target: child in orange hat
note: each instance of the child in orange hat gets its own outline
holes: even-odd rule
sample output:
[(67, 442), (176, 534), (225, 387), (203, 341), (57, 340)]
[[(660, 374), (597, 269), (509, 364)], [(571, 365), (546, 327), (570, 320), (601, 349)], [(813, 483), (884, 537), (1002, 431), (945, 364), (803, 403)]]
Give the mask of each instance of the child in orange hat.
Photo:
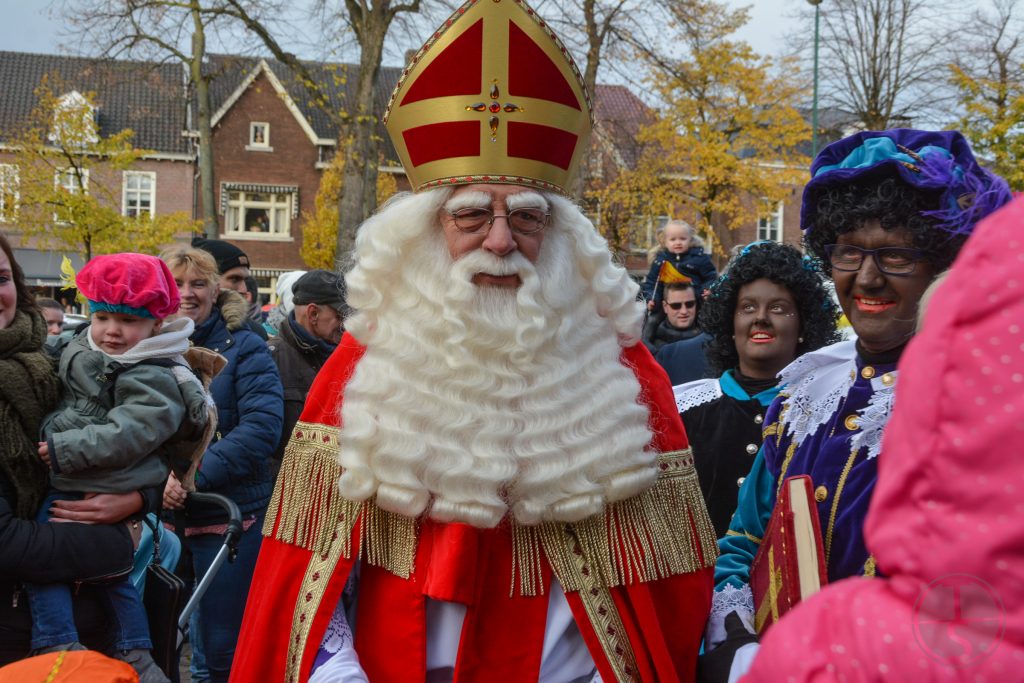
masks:
[[(62, 384), (62, 397), (57, 409), (44, 419), (39, 455), (51, 471), (51, 493), (39, 514), (40, 521), (46, 521), (53, 500), (78, 498), (89, 493), (123, 493), (162, 485), (168, 479), (172, 441), (192, 438), (207, 422), (206, 392), (183, 358), (194, 326), (190, 319), (165, 320), (179, 308), (179, 294), (171, 272), (161, 260), (148, 255), (127, 253), (95, 257), (76, 276), (76, 286), (89, 301), (92, 324), (70, 342), (61, 356), (58, 373)], [(143, 681), (167, 681), (151, 658), (147, 618), (139, 595), (126, 576), (105, 587), (117, 622), (116, 657), (133, 664)], [(81, 648), (73, 618), (69, 586), (60, 584), (26, 586), (33, 620), (32, 646), (37, 652)]]

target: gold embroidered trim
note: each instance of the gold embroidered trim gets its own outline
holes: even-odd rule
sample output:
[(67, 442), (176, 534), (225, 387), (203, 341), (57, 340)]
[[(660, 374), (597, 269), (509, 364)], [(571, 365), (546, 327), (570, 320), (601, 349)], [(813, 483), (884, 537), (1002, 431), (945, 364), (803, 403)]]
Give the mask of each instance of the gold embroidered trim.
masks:
[(766, 593), (756, 611), (755, 618), (755, 631), (759, 634), (763, 632), (766, 621), (770, 615), (773, 623), (779, 621), (779, 608), (778, 601), (783, 585), (782, 569), (775, 566), (774, 557), (774, 545), (768, 551), (768, 565), (769, 583)]
[[(601, 586), (609, 587), (652, 581), (713, 566), (718, 554), (717, 539), (702, 498), (690, 448), (657, 456), (658, 478), (655, 485), (640, 495), (608, 505), (603, 512), (570, 525), (578, 542), (590, 558)], [(299, 422), (295, 427), (269, 509), (263, 533), (321, 555), (334, 548), (334, 537), (341, 535), (342, 557), (358, 556), (405, 579), (412, 574), (418, 539), (417, 520), (380, 509), (372, 500), (359, 503), (342, 499), (336, 488), (341, 469), (337, 462), (337, 430)], [(511, 589), (527, 597), (541, 592), (542, 549), (567, 592), (583, 589), (569, 569), (575, 559), (569, 546), (550, 543), (551, 533), (566, 525), (551, 521), (532, 528), (513, 523), (513, 560)], [(351, 549), (351, 528), (361, 515), (363, 520), (359, 548)], [(275, 534), (273, 527), (275, 517), (281, 518)]]
[(762, 539), (744, 530), (742, 533), (730, 529), (726, 531), (726, 536), (740, 536), (744, 537), (753, 542), (759, 545), (762, 543)]
[(876, 577), (876, 573), (877, 569), (876, 564), (876, 559), (870, 554), (864, 566), (864, 576), (872, 578)]
[(781, 432), (779, 423), (776, 422), (771, 424), (764, 427), (762, 431), (762, 441), (766, 440), (770, 437), (778, 434)]
[(323, 553), (314, 553), (307, 567), (294, 608), (286, 665), (286, 682), (291, 683), (300, 680), (300, 669), (314, 617), (320, 605), (338, 562), (346, 553), (346, 549), (350, 550), (352, 521), (344, 516), (338, 521), (336, 530), (330, 535), (331, 547)]
[(570, 524), (546, 526), (540, 534), (546, 551), (548, 547), (558, 555), (565, 549), (569, 549), (567, 560), (561, 568), (564, 574), (556, 570), (559, 581), (580, 585), (579, 596), (597, 638), (618, 682), (625, 683), (639, 680), (634, 653), (617, 608), (614, 603), (609, 588), (599, 581), (598, 566), (588, 554)]
[(833, 533), (840, 498), (847, 478), (855, 462), (859, 449), (854, 448), (846, 462), (837, 483), (830, 512), (829, 520), (825, 540), (825, 558), (827, 563), (829, 559)]
[(781, 492), (781, 487), (785, 480), (787, 471), (795, 452), (797, 444), (795, 443), (790, 443), (783, 460), (780, 470), (780, 474), (777, 481), (776, 500)]

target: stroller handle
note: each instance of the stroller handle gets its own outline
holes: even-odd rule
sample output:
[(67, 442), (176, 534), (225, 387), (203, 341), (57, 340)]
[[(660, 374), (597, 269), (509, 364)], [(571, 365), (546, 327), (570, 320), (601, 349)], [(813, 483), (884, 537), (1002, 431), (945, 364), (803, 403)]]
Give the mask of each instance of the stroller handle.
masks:
[(242, 519), (240, 511), (236, 503), (232, 500), (220, 494), (203, 492), (190, 492), (187, 497), (191, 502), (217, 505), (225, 510), (229, 517), (227, 524), (227, 532), (225, 536), (225, 544), (232, 548), (236, 547), (242, 533)]

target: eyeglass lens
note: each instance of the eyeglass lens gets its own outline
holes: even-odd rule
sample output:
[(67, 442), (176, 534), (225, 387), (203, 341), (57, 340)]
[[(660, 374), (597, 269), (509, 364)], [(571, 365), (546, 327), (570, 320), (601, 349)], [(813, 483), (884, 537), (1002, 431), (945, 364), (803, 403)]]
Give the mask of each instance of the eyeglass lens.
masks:
[(882, 272), (890, 274), (910, 274), (915, 268), (917, 263), (921, 258), (921, 253), (918, 249), (895, 247), (885, 247), (872, 250), (864, 249), (851, 245), (829, 245), (829, 256), (832, 266), (840, 270), (851, 272), (859, 270), (866, 256), (871, 255)]
[(474, 232), (492, 224), (496, 218), (503, 217), (508, 220), (510, 228), (514, 231), (527, 234), (538, 231), (545, 226), (547, 214), (539, 209), (525, 208), (509, 211), (507, 215), (493, 214), (490, 210), (482, 208), (464, 208), (451, 213), (457, 228), (467, 232)]

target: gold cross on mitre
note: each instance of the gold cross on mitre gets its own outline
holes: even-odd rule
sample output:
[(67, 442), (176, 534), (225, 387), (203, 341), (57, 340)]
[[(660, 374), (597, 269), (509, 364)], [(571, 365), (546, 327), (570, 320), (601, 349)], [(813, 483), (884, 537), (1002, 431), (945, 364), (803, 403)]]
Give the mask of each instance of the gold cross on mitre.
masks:
[(592, 121), (591, 104), (578, 69), (567, 51), (544, 21), (522, 0), (468, 0), (431, 37), (406, 68), (393, 93), (385, 117), (386, 126), (414, 190), (445, 185), (490, 182), (524, 184), (565, 193), (586, 151)]

